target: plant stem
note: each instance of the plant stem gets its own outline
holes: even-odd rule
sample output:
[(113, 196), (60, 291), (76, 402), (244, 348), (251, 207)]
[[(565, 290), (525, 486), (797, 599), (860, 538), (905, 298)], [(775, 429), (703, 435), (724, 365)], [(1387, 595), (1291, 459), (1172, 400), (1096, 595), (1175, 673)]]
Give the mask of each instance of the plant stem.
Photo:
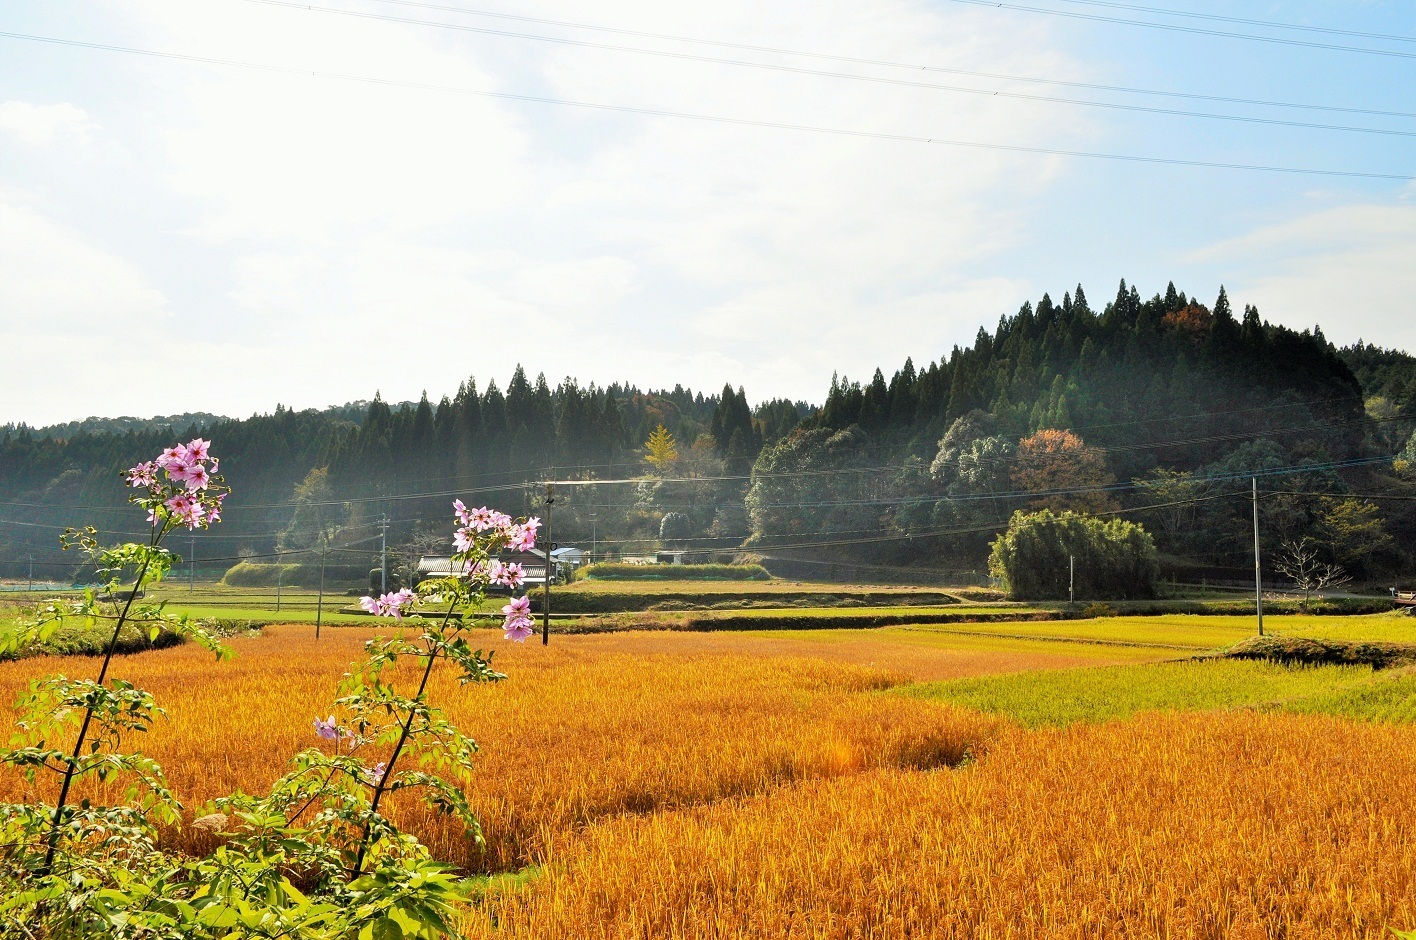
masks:
[[(38, 875), (45, 876), (50, 873), (57, 848), (62, 811), (66, 803), (93, 714), (94, 703), (91, 698), (83, 718), (73, 752), (67, 763), (58, 799), (51, 822), (45, 859)], [(149, 569), (150, 563), (148, 558), (143, 564), (120, 614), (109, 642), (97, 681), (98, 687), (103, 685), (121, 632), (133, 603)], [(151, 543), (155, 547), (160, 535)]]
[[(367, 848), (373, 816), (376, 814), (387, 784), (395, 769), (395, 765), (409, 735), (415, 710), (410, 706), (398, 740), (383, 773), (376, 786), (373, 798), (370, 805), (369, 816), (364, 825), (356, 858), (354, 873), (356, 878), (361, 871)], [(422, 701), (438, 651), (438, 646), (430, 644), (427, 664), (413, 701), (416, 703)], [(456, 605), (455, 599), (450, 606), (439, 629), (440, 634), (446, 629)]]

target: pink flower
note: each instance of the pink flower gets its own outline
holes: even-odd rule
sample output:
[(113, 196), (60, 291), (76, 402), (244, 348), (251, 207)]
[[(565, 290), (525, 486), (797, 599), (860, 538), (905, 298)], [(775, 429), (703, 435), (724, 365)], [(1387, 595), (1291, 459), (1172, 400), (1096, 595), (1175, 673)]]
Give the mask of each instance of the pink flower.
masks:
[(488, 570), (488, 577), (491, 582), (498, 585), (515, 589), (523, 584), (525, 576), (524, 568), (517, 563), (505, 564), (494, 560)]
[(509, 619), (504, 626), (504, 639), (521, 642), (535, 633), (534, 622), (528, 617)]
[(222, 504), (227, 493), (220, 493), (216, 495), (213, 503), (209, 505), (207, 519), (208, 523), (215, 523), (220, 521)]
[(150, 487), (156, 482), (157, 465), (153, 460), (140, 463), (127, 471), (127, 479), (130, 486), (135, 488)]
[(165, 469), (174, 461), (185, 463), (187, 459), (187, 453), (186, 448), (179, 444), (165, 449), (155, 462), (158, 467)]
[(461, 526), (472, 526), (472, 511), (469, 511), (463, 502), (459, 499), (454, 499), (453, 504), (455, 515)]
[(376, 616), (383, 616), (401, 619), (404, 614), (404, 609), (413, 605), (416, 600), (416, 594), (410, 589), (405, 588), (397, 592), (390, 592), (378, 597), (366, 596), (360, 599), (360, 607), (366, 611)]
[(463, 527), (456, 530), (454, 536), (454, 548), (457, 553), (465, 553), (471, 550), (473, 544), (474, 534), (471, 528)]
[(210, 442), (200, 438), (190, 442), (185, 449), (187, 456), (194, 461), (206, 461), (209, 457), (209, 450)]
[(498, 518), (502, 515), (484, 506), (466, 512), (467, 518), (464, 524), (469, 525), (479, 533), (498, 526)]
[(487, 566), (483, 561), (479, 560), (474, 561), (468, 560), (463, 563), (463, 575), (468, 578), (475, 581), (484, 578), (487, 573)]
[(507, 531), (507, 547), (515, 551), (528, 551), (536, 545), (536, 528), (540, 521), (534, 518), (522, 525), (511, 525)]
[(177, 482), (184, 482), (188, 479), (189, 473), (194, 466), (202, 466), (189, 461), (185, 457), (171, 459), (164, 467), (170, 480)]
[(205, 515), (205, 509), (200, 501), (186, 493), (180, 493), (165, 501), (164, 505), (178, 521), (190, 529), (200, 526)]
[(525, 596), (513, 600), (502, 608), (502, 612), (505, 616), (504, 628), (506, 640), (523, 641), (534, 632), (534, 622), (530, 614), (530, 598)]
[(372, 786), (377, 786), (386, 773), (387, 766), (386, 762), (381, 761), (371, 768), (364, 768), (362, 772), (363, 777), (366, 783)]
[(325, 719), (316, 718), (313, 723), (313, 727), (316, 734), (321, 738), (327, 740), (334, 740), (342, 736), (337, 724), (334, 716), (332, 715)]
[(185, 478), (187, 490), (193, 492), (205, 489), (209, 482), (209, 476), (204, 464), (197, 463), (190, 466), (187, 470)]

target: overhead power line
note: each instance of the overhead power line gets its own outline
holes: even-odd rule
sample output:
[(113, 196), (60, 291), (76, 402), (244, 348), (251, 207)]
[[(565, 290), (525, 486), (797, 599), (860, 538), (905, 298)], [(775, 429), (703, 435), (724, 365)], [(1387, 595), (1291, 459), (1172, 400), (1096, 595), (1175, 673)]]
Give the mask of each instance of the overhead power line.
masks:
[(1096, 7), (1118, 9), (1161, 15), (1281, 29), (1366, 38), (1398, 42), (1416, 42), (1416, 37), (1401, 35), (1359, 31), (1336, 28), (1246, 18), (1153, 7), (1103, 0), (1057, 0), (1057, 2)]
[(274, 73), (363, 83), (385, 87), (396, 87), (591, 110), (726, 125), (794, 131), (806, 133), (990, 151), (1049, 156), (1064, 156), (1106, 161), (1338, 178), (1376, 179), (1406, 182), (1416, 179), (1416, 175), (1203, 160), (1042, 147), (932, 137), (740, 118), (500, 92), (255, 63), (211, 57), (175, 53), (4, 31), (0, 38), (37, 42)]
[(520, 22), (720, 48), (922, 72), (927, 72), (1122, 93), (1256, 106), (1408, 118), (1416, 117), (1416, 112), (1393, 111), (1320, 104), (1221, 96), (1063, 80), (1059, 79), (970, 70), (865, 57), (843, 55), (634, 30), (600, 25), (511, 14), (411, 0), (375, 0), (385, 4), (447, 12), (470, 16)]
[(1407, 59), (1416, 58), (1416, 53), (1342, 45), (1289, 38), (1242, 33), (1196, 27), (1053, 9), (989, 0), (950, 0), (955, 3), (1024, 12), (1044, 14), (1068, 18), (1156, 29), (1160, 30), (1326, 50)]
[(1142, 105), (1059, 97), (856, 74), (784, 65), (584, 41), (575, 39), (540, 35), (320, 6), (284, 0), (244, 0), (250, 3), (394, 23), (427, 27), (640, 55), (835, 79), (942, 91), (951, 93), (1163, 115), (1319, 130), (1407, 137), (1416, 137), (1416, 131), (1330, 124), (1254, 116), (1183, 110)]

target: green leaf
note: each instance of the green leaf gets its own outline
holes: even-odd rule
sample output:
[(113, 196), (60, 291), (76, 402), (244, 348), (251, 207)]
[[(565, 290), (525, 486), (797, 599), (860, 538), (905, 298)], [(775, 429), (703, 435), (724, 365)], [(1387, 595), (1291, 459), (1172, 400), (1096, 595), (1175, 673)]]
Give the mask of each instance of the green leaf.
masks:
[(385, 916), (371, 924), (369, 934), (370, 940), (402, 940), (404, 933), (402, 927), (392, 918)]

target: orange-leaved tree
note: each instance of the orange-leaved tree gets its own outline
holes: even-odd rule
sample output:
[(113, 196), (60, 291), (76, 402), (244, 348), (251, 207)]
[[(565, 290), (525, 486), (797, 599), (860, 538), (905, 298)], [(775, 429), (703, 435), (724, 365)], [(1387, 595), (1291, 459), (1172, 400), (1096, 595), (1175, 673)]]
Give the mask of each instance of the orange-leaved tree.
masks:
[(1117, 504), (1109, 492), (1101, 488), (1113, 484), (1116, 480), (1106, 467), (1104, 455), (1097, 449), (1086, 445), (1080, 437), (1068, 430), (1043, 429), (1020, 441), (1011, 479), (1017, 490), (1036, 495), (1030, 505), (1057, 511), (1070, 510), (1095, 513), (1115, 509)]

